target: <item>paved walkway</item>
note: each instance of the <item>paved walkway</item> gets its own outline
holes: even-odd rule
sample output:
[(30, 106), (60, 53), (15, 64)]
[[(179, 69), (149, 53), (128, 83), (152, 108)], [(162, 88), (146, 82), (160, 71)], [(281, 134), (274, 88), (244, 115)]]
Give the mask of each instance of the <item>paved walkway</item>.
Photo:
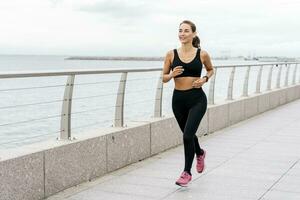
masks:
[(62, 199), (71, 200), (149, 200), (157, 199), (172, 200), (183, 200), (187, 199), (200, 200), (256, 200), (260, 199), (269, 200), (300, 200), (300, 99), (289, 104), (280, 107), (217, 132), (208, 136), (200, 138), (200, 145), (207, 150), (206, 164), (208, 168), (201, 174), (196, 174), (194, 161), (193, 166), (193, 180), (188, 188), (182, 188), (174, 184), (181, 172), (183, 165), (183, 147), (180, 146), (138, 163), (129, 166), (93, 181), (64, 191), (47, 199), (52, 200)]

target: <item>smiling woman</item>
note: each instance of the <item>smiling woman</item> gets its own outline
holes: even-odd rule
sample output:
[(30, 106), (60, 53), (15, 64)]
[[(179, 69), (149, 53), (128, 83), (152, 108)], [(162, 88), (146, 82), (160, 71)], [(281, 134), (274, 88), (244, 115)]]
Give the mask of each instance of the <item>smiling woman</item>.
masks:
[[(196, 132), (207, 108), (207, 98), (201, 86), (206, 83), (213, 74), (213, 69), (210, 58), (207, 52), (200, 49), (200, 40), (196, 34), (196, 27), (193, 22), (186, 20), (180, 23), (178, 36), (182, 46), (178, 49), (175, 49), (168, 52), (165, 58), (163, 73), (163, 82), (165, 83), (174, 78), (175, 86), (172, 99), (172, 108), (175, 117), (183, 134), (185, 165), (184, 170), (179, 178), (176, 182), (176, 185), (185, 186), (192, 180), (191, 168), (195, 154), (196, 152), (197, 159), (197, 163), (196, 167), (199, 174), (204, 170), (205, 150), (201, 149), (196, 134)], [(206, 68), (207, 74), (201, 78), (201, 75), (203, 64)]]

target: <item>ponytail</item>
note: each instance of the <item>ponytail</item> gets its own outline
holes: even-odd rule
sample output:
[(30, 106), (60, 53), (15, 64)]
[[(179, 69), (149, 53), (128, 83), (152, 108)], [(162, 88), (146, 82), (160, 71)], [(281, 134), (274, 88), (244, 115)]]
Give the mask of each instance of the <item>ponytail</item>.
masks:
[(200, 48), (200, 40), (198, 36), (195, 36), (193, 39), (192, 44), (194, 47), (199, 48)]

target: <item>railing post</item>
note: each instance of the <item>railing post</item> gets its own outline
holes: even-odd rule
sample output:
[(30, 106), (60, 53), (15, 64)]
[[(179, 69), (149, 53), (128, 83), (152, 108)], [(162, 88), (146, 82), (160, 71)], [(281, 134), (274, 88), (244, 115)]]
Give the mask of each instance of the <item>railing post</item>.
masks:
[(290, 64), (285, 64), (287, 67), (286, 73), (285, 76), (286, 74), (285, 78), (285, 82), (284, 86), (287, 87), (288, 85), (289, 74), (290, 68)]
[(160, 76), (157, 84), (156, 93), (155, 103), (154, 112), (154, 117), (162, 117), (162, 101), (163, 87), (163, 83), (162, 81), (163, 77), (163, 73), (164, 72), (160, 73)]
[[(299, 75), (299, 81), (298, 81), (300, 84), (300, 72)], [(298, 68), (298, 63), (297, 66)]]
[[(300, 83), (300, 72), (299, 75), (299, 79), (298, 83)], [(298, 64), (297, 62), (297, 66), (298, 68)]]
[(281, 76), (282, 66), (280, 63), (280, 67), (277, 75), (277, 81), (276, 88), (280, 88), (280, 82)]
[(292, 84), (295, 85), (296, 84), (296, 80), (297, 68), (297, 64), (295, 64), (294, 67), (293, 77), (293, 81)]
[(249, 78), (250, 70), (251, 66), (248, 66), (247, 69), (245, 76), (243, 87), (243, 95), (241, 96), (246, 97), (248, 96), (248, 86)]
[(263, 66), (260, 66), (260, 68), (257, 76), (256, 87), (256, 93), (260, 93), (261, 79), (262, 72)]
[(269, 71), (268, 78), (267, 86), (267, 90), (271, 90), (272, 76), (273, 69), (273, 65), (271, 65), (271, 67)]
[[(300, 72), (299, 75), (299, 79), (298, 83), (300, 83)], [(297, 64), (297, 69), (298, 67), (298, 62)]]
[(63, 140), (71, 140), (71, 117), (72, 103), (72, 99), (74, 83), (75, 75), (70, 75), (67, 80), (66, 87), (65, 85), (64, 97), (62, 107), (61, 127), (60, 132), (60, 137), (56, 139)]
[(215, 81), (217, 73), (217, 68), (214, 68), (214, 75), (211, 77), (209, 89), (209, 96), (208, 103), (210, 104), (214, 104), (214, 95), (215, 85)]
[(125, 89), (127, 77), (127, 72), (123, 72), (121, 75), (117, 96), (115, 109), (115, 113), (114, 126), (117, 127), (123, 127), (124, 121), (124, 103)]
[(227, 100), (232, 100), (233, 98), (232, 99), (233, 93), (233, 87), (234, 77), (235, 71), (235, 67), (233, 67), (231, 71), (230, 77), (228, 85), (227, 94)]

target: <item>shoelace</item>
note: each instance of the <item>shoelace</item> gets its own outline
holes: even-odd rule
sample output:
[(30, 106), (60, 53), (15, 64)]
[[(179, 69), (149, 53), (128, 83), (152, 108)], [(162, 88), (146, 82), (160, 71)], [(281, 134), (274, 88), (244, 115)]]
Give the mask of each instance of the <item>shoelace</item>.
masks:
[(181, 175), (181, 179), (182, 178), (188, 177), (189, 174), (186, 172), (185, 172)]
[(202, 159), (203, 161), (203, 155), (199, 155), (201, 156), (197, 157), (197, 160), (201, 161)]

